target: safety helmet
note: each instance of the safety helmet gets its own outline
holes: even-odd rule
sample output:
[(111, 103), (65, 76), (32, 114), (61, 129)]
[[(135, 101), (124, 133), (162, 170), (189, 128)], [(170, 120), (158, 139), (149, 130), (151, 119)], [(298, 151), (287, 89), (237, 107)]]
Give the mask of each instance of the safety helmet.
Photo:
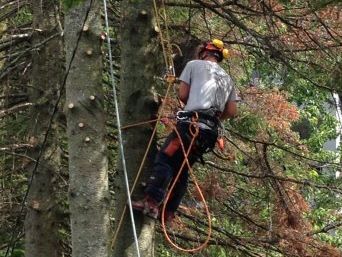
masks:
[(212, 41), (208, 41), (204, 42), (200, 48), (199, 52), (199, 56), (201, 56), (203, 52), (207, 51), (210, 52), (217, 58), (218, 62), (220, 62), (224, 59), (223, 58), (227, 59), (229, 54), (228, 48), (227, 50), (226, 48), (225, 50), (223, 41), (222, 41), (218, 39), (213, 39)]

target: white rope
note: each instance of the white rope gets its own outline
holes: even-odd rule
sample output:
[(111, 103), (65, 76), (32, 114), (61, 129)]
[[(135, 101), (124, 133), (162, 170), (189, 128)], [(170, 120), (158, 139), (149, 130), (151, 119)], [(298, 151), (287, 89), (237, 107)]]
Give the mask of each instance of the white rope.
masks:
[(128, 203), (132, 225), (134, 239), (137, 252), (137, 256), (140, 257), (140, 253), (138, 241), (135, 224), (133, 211), (129, 185), (127, 173), (127, 169), (126, 164), (124, 152), (122, 135), (118, 104), (117, 94), (115, 85), (115, 81), (113, 67), (113, 59), (111, 49), (111, 44), (109, 34), (109, 28), (107, 8), (107, 0), (103, 0), (104, 7), (105, 21), (106, 30), (107, 36), (108, 52), (109, 58), (110, 72), (110, 76), (113, 92), (115, 106), (117, 123), (119, 140), (120, 152), (121, 156), (124, 175), (126, 188), (128, 199)]

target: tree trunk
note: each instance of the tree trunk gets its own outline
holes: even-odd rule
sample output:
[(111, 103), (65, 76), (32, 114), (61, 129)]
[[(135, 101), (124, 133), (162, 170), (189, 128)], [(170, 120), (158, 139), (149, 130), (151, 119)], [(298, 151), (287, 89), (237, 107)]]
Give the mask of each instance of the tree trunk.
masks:
[[(153, 6), (152, 1), (145, 0), (133, 1), (122, 1), (121, 42), (121, 66), (120, 89), (120, 115), (123, 126), (150, 119), (156, 114), (157, 109), (157, 105), (154, 99), (152, 90), (155, 83), (153, 76), (161, 74), (160, 69), (160, 61), (158, 50), (157, 34), (154, 29), (153, 18)], [(128, 172), (131, 188), (135, 178), (150, 138), (153, 124), (128, 129), (123, 131), (124, 146)], [(114, 246), (114, 256), (137, 256), (135, 246), (133, 239), (133, 233), (128, 211), (126, 211), (125, 218)], [(140, 215), (136, 214), (135, 219), (141, 254), (145, 257), (153, 256), (153, 238), (155, 221), (145, 218)], [(118, 221), (123, 209), (127, 201), (127, 194), (124, 186), (123, 177), (123, 170), (118, 171), (119, 176), (118, 191), (116, 194), (116, 209), (115, 217)], [(145, 177), (149, 173), (145, 171), (150, 165), (155, 148), (151, 150), (143, 173)], [(142, 189), (138, 186), (134, 192), (136, 198), (143, 197)]]
[[(31, 102), (37, 104), (31, 111), (31, 129), (29, 137), (31, 143), (35, 145), (34, 149), (28, 153), (33, 159), (37, 159), (41, 152), (38, 167), (33, 162), (29, 167), (32, 173), (34, 172), (27, 200), (28, 209), (25, 220), (25, 256), (30, 257), (56, 257), (61, 255), (58, 246), (58, 240), (56, 216), (56, 212), (57, 208), (56, 203), (54, 183), (56, 174), (60, 166), (60, 152), (57, 143), (57, 133), (54, 125), (50, 130), (45, 145), (43, 145), (49, 125), (51, 117), (61, 84), (64, 70), (63, 49), (62, 38), (59, 35), (42, 46), (40, 50), (35, 51), (32, 56), (32, 89), (29, 96)], [(34, 0), (31, 2), (33, 13), (33, 26), (34, 32), (32, 42), (33, 45), (37, 45), (48, 37), (56, 33), (57, 20), (55, 11), (59, 1), (53, 1), (49, 0), (39, 1)]]
[(108, 166), (106, 154), (105, 131), (105, 120), (103, 106), (101, 41), (100, 42), (101, 23), (100, 1), (85, 0), (67, 11), (65, 21), (66, 66), (72, 61), (66, 85), (66, 106), (70, 180), (69, 195), (71, 218), (72, 246), (72, 257), (97, 257), (108, 256), (109, 217), (108, 178)]

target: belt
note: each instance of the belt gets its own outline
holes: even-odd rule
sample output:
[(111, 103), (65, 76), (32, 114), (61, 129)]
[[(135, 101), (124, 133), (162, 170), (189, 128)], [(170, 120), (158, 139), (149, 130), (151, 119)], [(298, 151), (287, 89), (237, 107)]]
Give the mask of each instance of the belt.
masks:
[[(196, 122), (200, 123), (200, 127), (212, 129), (217, 128), (219, 125), (219, 121), (218, 117), (210, 115), (201, 111), (178, 111), (176, 115), (177, 121), (184, 122), (191, 122), (192, 120), (192, 118), (197, 118)], [(203, 124), (206, 126), (201, 126), (201, 124)]]

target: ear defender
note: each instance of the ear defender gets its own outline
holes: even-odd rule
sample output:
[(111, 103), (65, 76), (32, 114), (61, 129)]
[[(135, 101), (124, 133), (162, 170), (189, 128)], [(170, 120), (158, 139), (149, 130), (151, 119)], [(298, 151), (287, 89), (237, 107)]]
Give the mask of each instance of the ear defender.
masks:
[(227, 49), (223, 49), (222, 53), (224, 58), (224, 59), (228, 59), (229, 55), (229, 50)]
[(219, 48), (222, 53), (224, 59), (227, 59), (229, 56), (229, 50), (225, 48), (224, 49), (224, 44), (222, 40), (217, 39), (214, 39), (213, 38), (212, 43), (215, 47)]

